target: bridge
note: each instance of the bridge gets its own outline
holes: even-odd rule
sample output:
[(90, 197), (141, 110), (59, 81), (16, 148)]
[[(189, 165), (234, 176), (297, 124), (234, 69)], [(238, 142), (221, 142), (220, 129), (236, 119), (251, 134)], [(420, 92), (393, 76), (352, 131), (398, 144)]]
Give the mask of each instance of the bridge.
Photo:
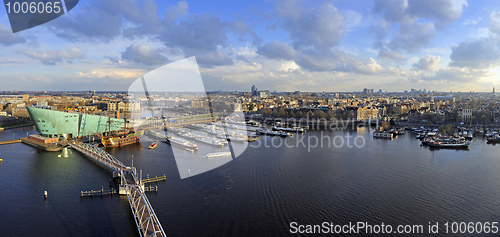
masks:
[(145, 194), (144, 185), (142, 180), (138, 179), (136, 169), (125, 165), (117, 159), (98, 147), (90, 144), (83, 143), (81, 144), (72, 144), (70, 147), (105, 166), (113, 170), (113, 176), (116, 176), (120, 178), (119, 194), (127, 195), (130, 207), (131, 207), (132, 213), (141, 237), (161, 237), (166, 235), (148, 199)]

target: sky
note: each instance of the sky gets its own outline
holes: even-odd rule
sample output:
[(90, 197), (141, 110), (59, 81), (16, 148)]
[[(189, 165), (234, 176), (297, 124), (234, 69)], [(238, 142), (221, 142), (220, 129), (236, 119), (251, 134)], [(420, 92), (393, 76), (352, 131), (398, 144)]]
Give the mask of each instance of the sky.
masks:
[(364, 88), (387, 91), (402, 91), (414, 88), (440, 91), (489, 92), (496, 86), (500, 92), (500, 2), (493, 0), (476, 1), (456, 0), (357, 0), (321, 1), (311, 0), (227, 1), (81, 0), (73, 10), (50, 22), (18, 33), (12, 33), (5, 8), (0, 8), (0, 91), (18, 90), (57, 91), (97, 90), (124, 91), (140, 76), (164, 65), (195, 56), (206, 90), (249, 91), (253, 84), (262, 90), (279, 91), (360, 91)]

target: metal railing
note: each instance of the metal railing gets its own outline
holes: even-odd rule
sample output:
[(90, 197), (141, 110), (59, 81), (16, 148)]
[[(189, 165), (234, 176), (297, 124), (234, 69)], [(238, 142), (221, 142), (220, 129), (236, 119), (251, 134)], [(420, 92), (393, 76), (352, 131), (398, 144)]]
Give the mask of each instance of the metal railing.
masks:
[(91, 144), (83, 143), (81, 144), (72, 144), (71, 147), (80, 152), (83, 153), (96, 160), (110, 168), (116, 171), (119, 171), (124, 169), (128, 169), (128, 167), (126, 166), (121, 162), (117, 159), (101, 149)]
[(155, 236), (166, 236), (166, 235), (151, 205), (148, 199), (144, 193), (140, 186), (126, 184), (124, 185), (130, 206), (137, 226), (139, 231), (140, 235), (144, 237)]

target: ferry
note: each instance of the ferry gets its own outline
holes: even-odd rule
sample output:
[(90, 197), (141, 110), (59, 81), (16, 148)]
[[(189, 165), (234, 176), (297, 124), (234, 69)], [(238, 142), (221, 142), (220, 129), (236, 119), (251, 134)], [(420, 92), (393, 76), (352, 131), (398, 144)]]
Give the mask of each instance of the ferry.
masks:
[(149, 145), (149, 149), (153, 149), (157, 147), (158, 143), (159, 142), (155, 142)]
[(208, 158), (215, 158), (222, 157), (231, 156), (231, 152), (217, 152), (213, 153), (209, 153), (205, 156)]
[(386, 138), (391, 139), (393, 138), (393, 134), (392, 133), (384, 132), (374, 132), (373, 135), (374, 138)]
[(185, 149), (193, 151), (198, 149), (198, 148), (197, 144), (196, 144), (184, 139), (175, 137), (167, 137), (165, 142), (168, 144), (174, 145), (182, 148)]

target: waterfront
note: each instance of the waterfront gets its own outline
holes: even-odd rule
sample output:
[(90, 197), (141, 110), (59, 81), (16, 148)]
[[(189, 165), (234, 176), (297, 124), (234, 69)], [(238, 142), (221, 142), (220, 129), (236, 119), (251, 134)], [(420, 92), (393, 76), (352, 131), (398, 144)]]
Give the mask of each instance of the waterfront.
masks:
[[(460, 221), (491, 222), (500, 220), (500, 204), (496, 201), (500, 193), (499, 156), (500, 146), (487, 144), (482, 137), (475, 137), (468, 150), (431, 150), (421, 145), (411, 132), (391, 140), (375, 139), (366, 127), (348, 132), (353, 136), (362, 136), (366, 142), (362, 148), (334, 147), (319, 147), (309, 149), (301, 146), (264, 148), (263, 144), (285, 138), (263, 136), (260, 140), (263, 147), (255, 148), (257, 142), (251, 144), (241, 156), (218, 168), (187, 179), (180, 179), (175, 160), (169, 145), (161, 142), (155, 150), (146, 149), (150, 143), (144, 136), (142, 144), (105, 150), (129, 166), (134, 154), (134, 166), (143, 170), (143, 178), (166, 175), (167, 181), (158, 183), (158, 192), (147, 194), (167, 236), (289, 236), (289, 224), (294, 221), (300, 224), (320, 224), (325, 221), (341, 224), (360, 221), (376, 224), (421, 224), (426, 226), (430, 222)], [(0, 233), (10, 236), (139, 236), (125, 195), (79, 199), (80, 190), (107, 188), (112, 174), (74, 151), (49, 153), (22, 144), (0, 145), (0, 157), (4, 159), (0, 166), (0, 196), (2, 200), (2, 213)], [(35, 133), (34, 127), (0, 131), (0, 140), (10, 140), (14, 131), (16, 138)], [(302, 136), (321, 136), (319, 131), (308, 131), (287, 140), (291, 146)], [(323, 131), (324, 135), (345, 137), (346, 133), (339, 131)], [(43, 190), (48, 190), (48, 200), (43, 199)]]

